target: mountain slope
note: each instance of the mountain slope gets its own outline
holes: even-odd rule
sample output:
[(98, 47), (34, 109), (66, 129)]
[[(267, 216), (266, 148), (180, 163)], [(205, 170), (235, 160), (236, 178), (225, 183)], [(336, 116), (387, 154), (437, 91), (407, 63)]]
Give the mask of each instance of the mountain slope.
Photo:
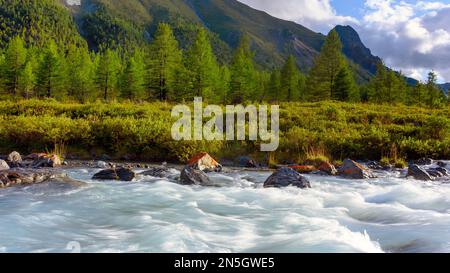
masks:
[(439, 85), (442, 90), (448, 95), (449, 93), (450, 87), (450, 83), (447, 83)]
[(28, 43), (41, 45), (46, 43), (49, 39), (53, 39), (61, 45), (76, 44), (85, 46), (85, 42), (79, 34), (73, 19), (64, 7), (60, 5), (58, 1), (52, 0), (0, 0), (0, 47), (4, 47), (11, 38), (19, 34), (25, 34)]
[[(280, 67), (288, 55), (293, 54), (302, 70), (306, 71), (311, 67), (325, 40), (325, 36), (310, 30), (298, 24), (273, 17), (264, 12), (253, 9), (235, 0), (77, 0), (0, 0), (0, 21), (0, 36), (3, 44), (14, 35), (28, 31), (38, 22), (42, 24), (28, 36), (35, 40), (44, 42), (51, 37), (64, 44), (84, 42), (81, 36), (86, 40), (90, 48), (96, 50), (102, 45), (127, 47), (149, 42), (159, 22), (167, 22), (171, 24), (183, 49), (190, 45), (199, 26), (207, 27), (214, 50), (220, 61), (224, 63), (231, 61), (232, 49), (236, 47), (242, 34), (250, 35), (257, 63), (264, 68)], [(374, 73), (374, 68), (379, 59), (371, 54), (370, 50), (365, 47), (358, 35), (351, 27), (339, 27), (335, 28), (341, 36), (346, 56), (356, 65), (359, 78), (366, 80)], [(5, 22), (5, 18), (12, 23)], [(37, 18), (28, 21), (28, 18)]]

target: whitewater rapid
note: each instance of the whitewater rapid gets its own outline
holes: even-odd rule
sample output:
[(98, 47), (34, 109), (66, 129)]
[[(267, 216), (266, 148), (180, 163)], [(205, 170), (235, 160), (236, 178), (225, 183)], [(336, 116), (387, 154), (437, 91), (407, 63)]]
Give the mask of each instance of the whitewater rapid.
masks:
[(347, 180), (335, 177), (307, 176), (314, 188), (305, 190), (295, 188), (275, 189), (263, 189), (262, 184), (271, 173), (237, 171), (233, 173), (211, 174), (211, 178), (223, 186), (211, 188), (183, 186), (165, 180), (148, 177), (140, 177), (134, 182), (99, 182), (90, 179), (97, 169), (73, 169), (68, 171), (71, 177), (89, 183), (86, 187), (78, 188), (64, 187), (45, 184), (21, 188), (11, 188), (0, 190), (0, 252), (105, 252), (226, 252), (278, 252), (450, 252), (450, 184), (442, 182), (422, 182), (411, 179), (399, 178), (404, 174), (400, 172), (379, 174), (381, 178), (370, 180)]

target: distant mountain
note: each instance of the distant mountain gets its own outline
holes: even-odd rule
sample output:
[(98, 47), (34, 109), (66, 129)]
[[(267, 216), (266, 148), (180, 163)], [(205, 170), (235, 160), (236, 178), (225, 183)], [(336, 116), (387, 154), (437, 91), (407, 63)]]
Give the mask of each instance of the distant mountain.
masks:
[(441, 84), (439, 85), (444, 92), (448, 95), (449, 93), (450, 87), (450, 83), (444, 83), (446, 84)]
[[(0, 0), (0, 15), (9, 17), (7, 21), (20, 22), (20, 28), (17, 23), (8, 24), (5, 32), (3, 28), (5, 24), (0, 24), (0, 33), (6, 33), (4, 38), (5, 42), (10, 34), (26, 32), (32, 25), (27, 21), (22, 22), (18, 17), (31, 16), (49, 22), (46, 29), (40, 28), (34, 31), (51, 34), (42, 35), (44, 40), (50, 35), (63, 37), (62, 41), (71, 37), (84, 39), (90, 48), (96, 50), (102, 45), (126, 47), (130, 45), (143, 44), (151, 40), (152, 35), (159, 22), (166, 22), (171, 24), (182, 47), (186, 48), (192, 41), (198, 26), (208, 28), (216, 55), (220, 61), (227, 62), (231, 59), (232, 49), (236, 47), (242, 34), (247, 33), (252, 41), (256, 61), (263, 68), (279, 67), (290, 53), (296, 57), (299, 67), (306, 72), (312, 65), (322, 46), (326, 37), (296, 23), (279, 19), (261, 11), (256, 10), (236, 0), (44, 0), (40, 1), (24, 0)], [(343, 51), (354, 66), (360, 80), (368, 80), (375, 71), (376, 64), (380, 61), (363, 43), (355, 30), (349, 26), (337, 26), (336, 31), (340, 34), (343, 45)], [(62, 19), (63, 24), (54, 23)], [(59, 25), (67, 26), (62, 29)]]

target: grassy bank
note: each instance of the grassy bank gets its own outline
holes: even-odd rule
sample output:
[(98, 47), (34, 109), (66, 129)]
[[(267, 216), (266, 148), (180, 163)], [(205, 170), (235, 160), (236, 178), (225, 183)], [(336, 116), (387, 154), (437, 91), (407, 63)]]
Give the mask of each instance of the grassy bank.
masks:
[(450, 107), (432, 110), (416, 107), (326, 102), (316, 103), (290, 103), (282, 104), (280, 122), (281, 135), (280, 146), (277, 152), (269, 154), (259, 153), (259, 143), (249, 142), (178, 142), (171, 139), (170, 131), (173, 121), (170, 116), (172, 105), (163, 103), (128, 104), (124, 103), (111, 104), (95, 103), (86, 105), (30, 100), (17, 102), (4, 101), (0, 102), (0, 153), (6, 153), (14, 149), (24, 153), (53, 149), (55, 143), (63, 143), (68, 155), (83, 158), (90, 158), (94, 155), (107, 154), (114, 158), (127, 157), (131, 159), (151, 161), (155, 160), (184, 161), (196, 152), (207, 151), (218, 158), (233, 158), (240, 155), (252, 155), (260, 160), (282, 163), (295, 163), (327, 157), (333, 160), (341, 160), (347, 157), (358, 159), (373, 159), (390, 158), (396, 160), (429, 157), (444, 159), (450, 159)]

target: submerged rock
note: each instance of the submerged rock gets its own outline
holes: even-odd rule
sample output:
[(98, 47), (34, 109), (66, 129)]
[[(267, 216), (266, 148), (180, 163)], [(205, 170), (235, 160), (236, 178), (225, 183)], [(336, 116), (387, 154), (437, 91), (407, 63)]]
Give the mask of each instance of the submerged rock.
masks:
[(436, 163), (438, 164), (437, 165), (442, 168), (443, 168), (447, 167), (447, 163), (443, 162), (444, 161), (440, 161)]
[(433, 181), (434, 179), (426, 170), (421, 167), (417, 165), (413, 164), (414, 165), (410, 165), (408, 169), (408, 173), (407, 175), (408, 177), (412, 177), (418, 180), (427, 181)]
[(203, 171), (195, 169), (191, 167), (187, 166), (181, 172), (180, 180), (180, 184), (185, 185), (195, 185), (208, 186), (212, 186), (213, 184), (212, 182), (207, 175)]
[(344, 162), (343, 166), (340, 167), (338, 173), (342, 176), (349, 179), (361, 179), (376, 178), (376, 176), (369, 170), (362, 165), (352, 160), (348, 159), (347, 158)]
[(449, 176), (449, 173), (447, 169), (440, 167), (436, 168), (428, 169), (427, 171), (431, 176), (436, 178), (447, 177)]
[(155, 167), (141, 173), (140, 174), (140, 175), (149, 176), (160, 178), (166, 178), (173, 177), (174, 175), (168, 167), (162, 166), (160, 167)]
[(283, 167), (274, 173), (265, 181), (264, 186), (265, 188), (269, 188), (273, 187), (278, 188), (293, 186), (304, 189), (305, 188), (311, 188), (310, 182), (297, 171), (291, 168)]
[(198, 170), (206, 172), (221, 172), (222, 170), (222, 165), (220, 164), (207, 153), (200, 153), (195, 156), (188, 162), (187, 166), (192, 168)]
[(0, 171), (5, 170), (9, 170), (10, 168), (6, 161), (0, 159)]
[(237, 165), (237, 166), (241, 167), (250, 168), (258, 168), (259, 166), (259, 165), (255, 160), (248, 156), (241, 156), (237, 158), (236, 157), (235, 161)]
[(118, 168), (116, 169), (111, 169), (103, 170), (95, 174), (92, 179), (97, 180), (113, 180), (128, 181), (132, 181), (136, 176), (136, 175), (131, 169), (125, 168)]
[(430, 158), (422, 158), (413, 162), (415, 163), (413, 164), (418, 165), (430, 165), (434, 163), (434, 160)]
[(23, 185), (22, 186), (38, 184), (46, 182), (51, 182), (66, 183), (77, 186), (82, 186), (86, 183), (71, 179), (67, 174), (60, 172), (56, 172), (48, 169), (44, 170), (26, 169), (15, 169), (11, 170), (0, 171), (0, 188)]
[(328, 162), (324, 162), (318, 167), (319, 171), (326, 173), (326, 174), (334, 176), (337, 175), (338, 172), (334, 165)]

